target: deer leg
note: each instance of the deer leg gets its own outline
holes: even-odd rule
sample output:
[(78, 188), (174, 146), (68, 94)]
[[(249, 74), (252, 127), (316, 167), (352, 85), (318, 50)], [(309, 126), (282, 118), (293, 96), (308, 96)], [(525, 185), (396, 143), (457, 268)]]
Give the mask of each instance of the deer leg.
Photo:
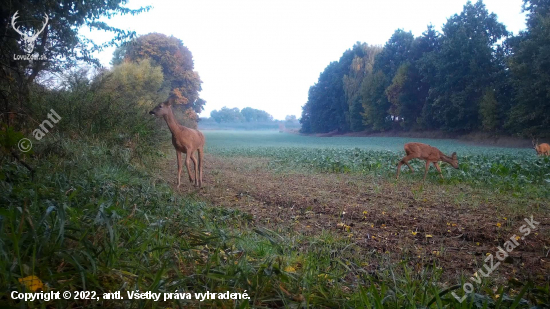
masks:
[(404, 163), (409, 167), (409, 168), (412, 174), (414, 171), (414, 170), (408, 162), (408, 161)]
[(199, 147), (198, 152), (199, 157), (198, 160), (199, 180), (199, 187), (202, 187), (203, 171), (202, 162), (203, 164), (203, 149)]
[(179, 188), (181, 184), (180, 180), (181, 178), (182, 167), (181, 156), (181, 152), (176, 150), (177, 158), (178, 171), (177, 182), (177, 188)]
[(192, 183), (193, 181), (190, 170), (190, 153), (192, 153), (188, 148), (186, 157), (185, 162), (185, 163), (189, 177), (189, 179)]
[(436, 162), (433, 163), (436, 168), (438, 171), (442, 180), (443, 179), (445, 178), (442, 176), (442, 174), (439, 164)]
[(427, 175), (427, 173), (429, 169), (430, 163), (431, 163), (430, 161), (426, 161), (426, 165), (425, 174), (423, 179), (423, 183), (424, 182)]
[(195, 175), (194, 185), (197, 186), (198, 184), (198, 168), (197, 159), (195, 157), (194, 152), (191, 156), (191, 159), (193, 162), (194, 167)]
[(403, 160), (399, 161), (399, 162), (397, 166), (397, 172), (396, 179), (400, 178), (399, 177), (401, 167), (403, 163)]
[(414, 170), (408, 162), (410, 160), (416, 157), (413, 156), (415, 155), (408, 155), (399, 161), (397, 169), (397, 174), (396, 178), (398, 179), (400, 171), (402, 164), (406, 164), (409, 168), (411, 172), (414, 172)]

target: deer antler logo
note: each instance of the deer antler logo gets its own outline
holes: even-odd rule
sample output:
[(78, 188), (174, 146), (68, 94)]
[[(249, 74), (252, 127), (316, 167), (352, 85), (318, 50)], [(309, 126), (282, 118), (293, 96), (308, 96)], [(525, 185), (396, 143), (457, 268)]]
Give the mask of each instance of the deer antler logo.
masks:
[(43, 27), (39, 31), (35, 32), (30, 36), (26, 33), (22, 31), (17, 27), (15, 26), (16, 20), (19, 16), (18, 15), (18, 11), (16, 11), (12, 18), (11, 23), (14, 30), (21, 35), (23, 42), (24, 47), (23, 48), (29, 55), (33, 52), (35, 45), (35, 43), (40, 33), (42, 33), (46, 27), (49, 20), (48, 16), (49, 15), (45, 14), (45, 22), (43, 22)]

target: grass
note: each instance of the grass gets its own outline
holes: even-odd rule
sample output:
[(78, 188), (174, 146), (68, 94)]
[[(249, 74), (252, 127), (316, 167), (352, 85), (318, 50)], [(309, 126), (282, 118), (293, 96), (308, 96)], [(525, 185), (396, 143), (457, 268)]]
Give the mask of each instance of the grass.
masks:
[[(180, 195), (174, 192), (164, 179), (157, 178), (154, 172), (159, 162), (165, 160), (165, 153), (159, 150), (140, 160), (133, 158), (131, 149), (120, 146), (107, 145), (100, 140), (75, 140), (60, 137), (55, 143), (35, 145), (36, 157), (26, 159), (37, 170), (33, 179), (22, 165), (5, 158), (0, 159), (0, 252), (0, 307), (46, 307), (62, 308), (93, 305), (117, 308), (183, 307), (258, 308), (272, 307), (353, 308), (417, 308), (421, 307), (456, 308), (482, 308), (484, 303), (496, 308), (511, 308), (523, 298), (532, 303), (548, 304), (549, 287), (529, 288), (525, 294), (512, 284), (494, 293), (485, 281), (475, 288), (485, 294), (471, 294), (471, 298), (460, 304), (450, 295), (449, 285), (441, 282), (441, 270), (436, 264), (424, 266), (420, 272), (412, 269), (406, 261), (369, 272), (363, 267), (374, 260), (387, 260), (389, 255), (376, 252), (365, 253), (351, 239), (326, 231), (314, 236), (279, 232), (255, 225), (249, 214), (207, 203), (194, 194)], [(94, 291), (99, 292), (134, 291), (203, 293), (207, 292), (247, 292), (251, 300), (213, 300), (202, 303), (196, 300), (171, 300), (167, 302), (155, 302), (148, 300), (101, 300), (97, 301), (67, 300), (22, 303), (11, 299), (10, 292), (29, 289), (18, 280), (29, 276), (37, 276), (43, 284), (42, 291)], [(270, 134), (257, 135), (207, 132), (208, 150), (214, 153), (269, 156), (270, 150), (281, 150), (277, 146), (289, 147), (292, 143), (307, 144), (302, 136)], [(307, 154), (314, 156), (318, 152), (312, 142), (302, 148), (312, 150)], [(259, 147), (246, 149), (252, 138), (259, 142)], [(284, 151), (273, 151), (272, 157), (294, 154)], [(279, 165), (293, 164), (280, 158)], [(365, 154), (370, 157), (373, 153), (364, 148)], [(313, 163), (297, 162), (305, 167)], [(332, 145), (319, 139), (318, 144)], [(344, 141), (330, 139), (337, 144)]]

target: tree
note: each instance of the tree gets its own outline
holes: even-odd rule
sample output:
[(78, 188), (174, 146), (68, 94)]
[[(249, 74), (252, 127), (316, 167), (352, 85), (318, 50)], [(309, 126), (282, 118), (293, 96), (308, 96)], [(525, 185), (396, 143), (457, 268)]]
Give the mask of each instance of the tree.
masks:
[(451, 131), (467, 132), (480, 128), (479, 105), (484, 90), (495, 82), (501, 68), (494, 60), (495, 45), (499, 40), (508, 35), (504, 25), (498, 22), (495, 14), (489, 13), (481, 0), (474, 4), (468, 2), (461, 13), (451, 17), (444, 26), (441, 38), (441, 51), (430, 59), (435, 70), (435, 74), (427, 103), (432, 115), (444, 130)]
[[(350, 68), (361, 62), (367, 62), (362, 64), (358, 71), (370, 69), (369, 63), (369, 57), (373, 57), (375, 52), (365, 44), (357, 43), (353, 48), (345, 51), (338, 62), (331, 62), (320, 75), (317, 83), (310, 88), (308, 94), (308, 101), (302, 108), (302, 115), (301, 119), (302, 127), (302, 132), (327, 132), (337, 130), (343, 132), (350, 131), (351, 115), (352, 111), (358, 115), (362, 112), (361, 108), (357, 108), (358, 96), (360, 87), (356, 85), (358, 76), (354, 75), (350, 75)], [(357, 130), (363, 129), (361, 125), (353, 127)], [(347, 90), (344, 90), (344, 83), (346, 83)], [(368, 52), (365, 56), (365, 48)], [(356, 57), (365, 58), (360, 60)], [(350, 108), (351, 101), (353, 108)]]
[(385, 94), (387, 79), (384, 73), (380, 70), (371, 73), (365, 78), (362, 89), (363, 93), (364, 121), (369, 127), (376, 131), (383, 131), (389, 128), (389, 120), (391, 120), (390, 116), (388, 113), (389, 103)]
[[(313, 132), (327, 132), (339, 129), (341, 126), (345, 127), (345, 115), (342, 106), (345, 102), (342, 84), (342, 75), (340, 75), (340, 64), (336, 61), (330, 63), (320, 75), (318, 82), (310, 88), (308, 95), (308, 101), (303, 108), (302, 117), (302, 121), (310, 121), (303, 128), (303, 130), (309, 129)], [(309, 113), (309, 115), (304, 115), (304, 113)]]
[[(182, 104), (185, 109), (190, 109), (198, 113), (203, 110), (204, 100), (198, 100), (201, 89), (201, 81), (198, 73), (194, 70), (193, 57), (188, 48), (184, 46), (182, 41), (172, 36), (169, 37), (163, 34), (157, 33), (150, 33), (150, 34), (138, 37), (132, 44), (128, 44), (124, 59), (133, 62), (139, 62), (145, 59), (150, 59), (153, 65), (157, 65), (161, 67), (163, 72), (165, 81), (171, 95), (176, 98), (176, 104)], [(196, 113), (193, 117), (197, 118)]]
[(349, 68), (349, 72), (343, 77), (343, 86), (349, 110), (349, 126), (351, 131), (360, 131), (364, 129), (363, 118), (364, 109), (362, 103), (361, 86), (365, 76), (372, 72), (375, 57), (383, 49), (378, 46), (372, 46), (365, 43), (361, 43), (357, 42), (352, 49), (355, 55), (355, 56)]
[(527, 30), (522, 32), (518, 36), (508, 40), (512, 54), (509, 60), (511, 75), (511, 82), (515, 92), (514, 98), (516, 105), (511, 108), (507, 127), (514, 132), (527, 136), (533, 135), (543, 137), (550, 136), (550, 56), (550, 2), (546, 0), (524, 0), (523, 11), (527, 13)]
[(298, 123), (298, 120), (296, 116), (294, 115), (289, 115), (285, 116), (285, 122), (290, 123)]
[(138, 63), (126, 62), (114, 67), (111, 72), (104, 74), (104, 79), (109, 81), (102, 83), (104, 90), (140, 106), (152, 107), (169, 95), (166, 90), (162, 90), (163, 80), (164, 82), (162, 71), (160, 67), (151, 65), (150, 61), (146, 59)]
[(224, 106), (219, 111), (215, 110), (212, 111), (210, 115), (212, 119), (214, 119), (217, 123), (228, 122), (243, 122), (244, 118), (240, 112), (238, 108), (228, 108)]
[(424, 129), (440, 129), (440, 124), (436, 115), (437, 111), (428, 100), (430, 91), (433, 85), (437, 85), (438, 79), (437, 60), (441, 51), (441, 35), (436, 31), (432, 25), (429, 25), (427, 31), (425, 31), (421, 37), (414, 40), (412, 53), (415, 60), (415, 67), (418, 71), (419, 77), (415, 79), (419, 84), (418, 89), (419, 93), (418, 96), (422, 103), (421, 114), (417, 121), (420, 127)]
[(127, 43), (117, 47), (113, 53), (113, 57), (110, 62), (111, 65), (114, 66), (122, 64), (124, 62), (124, 58), (126, 54), (128, 48), (128, 44)]
[[(406, 32), (400, 29), (397, 29), (380, 53), (376, 55), (373, 67), (373, 71), (364, 81), (362, 86), (364, 115), (365, 123), (374, 130), (386, 130), (391, 128), (392, 120), (395, 119), (397, 110), (391, 108), (392, 106), (388, 100), (388, 96), (386, 90), (391, 84), (393, 79), (401, 65), (409, 60), (412, 43), (414, 38), (411, 32)], [(395, 92), (396, 88), (391, 89)]]
[[(29, 87), (42, 72), (55, 72), (62, 73), (82, 62), (100, 67), (100, 63), (92, 54), (104, 48), (135, 37), (135, 32), (112, 27), (99, 20), (105, 17), (110, 17), (120, 14), (137, 14), (148, 11), (151, 7), (144, 7), (133, 10), (123, 6), (127, 2), (122, 0), (105, 1), (91, 0), (85, 3), (81, 1), (64, 1), (62, 6), (58, 2), (28, 1), (12, 1), (3, 3), (0, 13), (0, 26), (1, 40), (0, 61), (3, 65), (0, 74), (0, 100), (4, 101), (0, 109), (0, 114), (7, 115), (8, 111), (12, 112), (25, 109)], [(45, 57), (48, 61), (13, 60), (14, 55), (26, 54), (21, 45), (21, 35), (15, 31), (11, 24), (11, 19), (17, 11), (19, 17), (15, 20), (20, 31), (28, 33), (39, 30), (43, 27), (46, 14), (50, 20), (39, 35), (34, 49), (34, 53)], [(78, 33), (83, 25), (92, 29), (110, 32), (115, 34), (111, 41), (104, 44), (97, 44)]]
[(266, 111), (250, 108), (252, 107), (246, 107), (241, 110), (241, 113), (246, 122), (266, 122), (273, 121), (273, 117), (268, 113)]
[(486, 88), (479, 104), (480, 111), (479, 112), (482, 123), (481, 124), (482, 130), (492, 132), (496, 130), (498, 123), (498, 115), (497, 102), (494, 89)]
[(391, 85), (386, 88), (386, 94), (391, 105), (389, 110), (389, 114), (398, 116), (400, 124), (405, 130), (409, 130), (421, 127), (423, 110), (430, 88), (430, 80), (429, 76), (423, 76), (421, 70), (424, 64), (423, 60), (431, 54), (438, 52), (438, 34), (430, 24), (427, 30), (422, 36), (415, 38), (411, 45), (407, 58), (397, 70), (393, 78)]

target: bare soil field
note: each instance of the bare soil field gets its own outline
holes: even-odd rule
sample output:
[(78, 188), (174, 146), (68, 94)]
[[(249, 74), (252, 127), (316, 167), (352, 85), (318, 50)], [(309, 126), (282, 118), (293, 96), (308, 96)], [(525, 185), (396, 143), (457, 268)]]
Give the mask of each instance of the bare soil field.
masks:
[[(516, 198), (511, 194), (496, 194), (464, 184), (444, 185), (428, 180), (421, 189), (421, 173), (415, 172), (418, 179), (411, 177), (394, 181), (381, 177), (349, 173), (281, 172), (269, 166), (270, 158), (230, 157), (207, 154), (205, 158), (204, 187), (198, 190), (189, 183), (185, 171), (182, 176), (181, 194), (191, 194), (218, 206), (241, 210), (252, 215), (252, 225), (269, 228), (279, 233), (312, 235), (328, 231), (342, 237), (351, 238), (363, 251), (356, 254), (365, 256), (364, 269), (373, 274), (385, 264), (405, 261), (417, 271), (434, 266), (442, 267), (444, 278), (451, 284), (459, 283), (458, 278), (461, 274), (468, 277), (479, 275), (478, 269), (482, 268), (489, 253), (495, 256), (502, 244), (519, 233), (520, 226), (525, 225), (525, 213), (514, 211), (514, 205), (521, 205), (523, 209), (532, 209), (533, 219), (539, 223), (536, 229), (522, 239), (517, 236), (517, 246), (490, 276), (495, 281), (532, 279), (542, 283), (550, 281), (550, 230), (547, 204), (535, 199)], [(175, 185), (177, 167), (172, 150), (158, 176)]]

